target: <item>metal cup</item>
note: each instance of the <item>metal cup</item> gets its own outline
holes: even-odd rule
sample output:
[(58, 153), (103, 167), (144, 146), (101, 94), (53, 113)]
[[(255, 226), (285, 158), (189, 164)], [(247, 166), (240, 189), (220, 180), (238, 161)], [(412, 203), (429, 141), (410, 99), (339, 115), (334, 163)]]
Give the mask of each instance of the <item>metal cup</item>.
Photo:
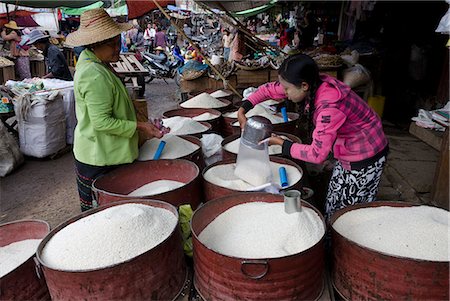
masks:
[(244, 144), (254, 149), (263, 149), (264, 145), (259, 144), (260, 141), (270, 137), (273, 128), (272, 124), (269, 119), (261, 116), (253, 116), (247, 120), (241, 139)]
[(289, 190), (283, 192), (284, 200), (285, 212), (289, 214), (293, 213), (300, 212), (302, 211), (301, 204), (301, 192), (297, 190)]

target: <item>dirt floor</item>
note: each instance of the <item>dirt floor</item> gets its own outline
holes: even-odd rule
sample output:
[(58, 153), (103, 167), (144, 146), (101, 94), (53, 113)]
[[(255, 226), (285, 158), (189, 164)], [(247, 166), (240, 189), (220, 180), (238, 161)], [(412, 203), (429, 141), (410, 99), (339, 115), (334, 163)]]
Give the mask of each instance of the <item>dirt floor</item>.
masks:
[[(0, 179), (0, 193), (1, 203), (0, 224), (20, 219), (38, 219), (47, 221), (52, 228), (64, 221), (80, 213), (72, 153), (70, 150), (57, 158), (40, 160), (31, 158), (27, 158), (22, 166), (4, 178)], [(385, 130), (389, 138), (391, 150), (380, 187), (379, 200), (402, 200), (417, 203), (431, 204), (431, 191), (436, 163), (438, 159), (438, 152), (426, 144), (413, 137), (405, 130), (398, 129), (392, 125), (385, 124)], [(177, 104), (177, 97), (176, 86), (173, 80), (168, 80), (168, 84), (161, 80), (155, 80), (146, 86), (146, 97), (148, 101), (149, 117), (159, 117), (164, 111), (175, 108)]]

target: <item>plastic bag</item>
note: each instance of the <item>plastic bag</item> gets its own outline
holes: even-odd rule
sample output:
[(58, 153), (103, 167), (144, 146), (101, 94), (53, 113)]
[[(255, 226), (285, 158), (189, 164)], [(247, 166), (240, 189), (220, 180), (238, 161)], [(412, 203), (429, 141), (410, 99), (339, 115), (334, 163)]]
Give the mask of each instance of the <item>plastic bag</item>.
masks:
[(221, 144), (223, 140), (223, 139), (220, 135), (214, 134), (204, 134), (201, 139), (202, 145), (202, 150), (206, 165), (209, 166), (209, 165), (222, 160), (222, 148)]
[(3, 177), (12, 171), (24, 161), (23, 156), (19, 149), (19, 145), (14, 138), (8, 131), (1, 121), (0, 124), (0, 176)]
[(244, 181), (252, 185), (257, 187), (272, 182), (272, 171), (270, 167), (270, 162), (268, 150), (268, 142), (263, 144), (264, 148), (260, 149), (256, 149), (246, 145), (243, 139), (241, 139), (236, 164), (236, 168), (234, 172), (235, 175)]
[(354, 88), (365, 84), (369, 82), (371, 78), (369, 71), (363, 66), (359, 64), (356, 64), (356, 65), (343, 71), (343, 82), (349, 86), (349, 87)]
[[(441, 19), (439, 24), (435, 31), (444, 34), (449, 34), (450, 32), (450, 7), (449, 9), (446, 13)], [(450, 1), (449, 0), (445, 1), (449, 4), (450, 4)]]
[(341, 57), (346, 65), (350, 67), (353, 66), (358, 63), (359, 59), (359, 53), (357, 50), (353, 50), (350, 55), (341, 55)]
[(243, 98), (244, 100), (248, 99), (248, 98), (251, 94), (257, 90), (257, 88), (253, 87), (248, 87), (250, 88), (246, 88), (243, 92)]
[(184, 251), (187, 256), (192, 257), (193, 255), (193, 248), (191, 232), (190, 226), (190, 222), (193, 215), (193, 211), (190, 205), (186, 204), (187, 205), (183, 205), (179, 206), (179, 222), (181, 230), (183, 242), (183, 247)]

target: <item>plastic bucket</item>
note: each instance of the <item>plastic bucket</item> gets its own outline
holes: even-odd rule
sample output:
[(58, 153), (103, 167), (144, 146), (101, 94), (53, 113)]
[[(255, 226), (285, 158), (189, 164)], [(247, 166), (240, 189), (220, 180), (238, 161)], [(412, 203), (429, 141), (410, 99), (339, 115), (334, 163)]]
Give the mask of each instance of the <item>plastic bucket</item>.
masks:
[(368, 98), (368, 105), (378, 114), (380, 118), (382, 118), (384, 110), (385, 100), (385, 96), (377, 95), (375, 95)]

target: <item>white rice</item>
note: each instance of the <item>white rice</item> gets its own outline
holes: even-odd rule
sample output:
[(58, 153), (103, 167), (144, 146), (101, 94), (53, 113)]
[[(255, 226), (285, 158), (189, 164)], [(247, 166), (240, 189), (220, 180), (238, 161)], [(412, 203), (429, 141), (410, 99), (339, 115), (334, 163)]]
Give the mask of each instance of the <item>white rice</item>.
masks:
[(334, 229), (343, 236), (363, 246), (391, 255), (417, 259), (437, 261), (450, 261), (449, 246), (449, 237), (450, 229), (449, 225), (450, 213), (443, 209), (427, 206), (401, 207), (392, 207), (383, 206), (371, 208), (363, 208), (350, 211), (344, 214), (337, 219), (333, 225)]
[(164, 126), (169, 127), (171, 135), (184, 135), (195, 134), (200, 133), (206, 131), (208, 127), (192, 119), (193, 118), (178, 116), (167, 118), (168, 119), (163, 119)]
[[(224, 149), (232, 153), (237, 154), (238, 154), (240, 142), (240, 137), (224, 145)], [(269, 153), (269, 155), (278, 155), (282, 153), (282, 146), (278, 145), (272, 145), (268, 147)]]
[(85, 217), (63, 228), (52, 237), (45, 246), (42, 253), (42, 259), (50, 268), (71, 271), (97, 269), (121, 263), (142, 254), (163, 242), (172, 232), (177, 224), (177, 218), (173, 213), (165, 209), (139, 204), (125, 204), (108, 208), (94, 214)]
[(213, 98), (218, 98), (225, 97), (229, 96), (233, 94), (231, 91), (219, 90), (216, 91), (210, 94), (210, 96), (215, 97)]
[(26, 240), (18, 241), (2, 247), (0, 247), (0, 277), (2, 277), (14, 270), (24, 263), (31, 257), (35, 254), (41, 239), (28, 239)]
[(180, 104), (181, 107), (186, 108), (217, 108), (226, 107), (228, 104), (221, 101), (211, 96), (210, 94), (206, 93), (202, 93)]
[(158, 181), (151, 182), (144, 185), (140, 187), (128, 194), (130, 196), (138, 197), (143, 196), (149, 196), (163, 193), (174, 190), (185, 185), (185, 183), (177, 181), (167, 180), (156, 180)]
[[(242, 180), (235, 175), (234, 172), (236, 165), (235, 163), (226, 164), (220, 165), (215, 166), (206, 171), (204, 175), (205, 180), (215, 185), (234, 190), (243, 191), (251, 190), (256, 187)], [(270, 162), (270, 166), (273, 174), (272, 183), (280, 185), (279, 168), (285, 166), (287, 174), (289, 186), (290, 187), (296, 183), (301, 179), (302, 175), (300, 171), (296, 168), (289, 165), (285, 165), (273, 162)]]
[(284, 203), (253, 202), (235, 206), (227, 210), (214, 219), (199, 235), (199, 240), (207, 247), (223, 255), (252, 259), (277, 258), (299, 253), (310, 248), (320, 241), (325, 232), (322, 220), (316, 212), (309, 208), (303, 207), (301, 212), (289, 214), (284, 212)]
[[(284, 120), (280, 113), (276, 114), (275, 114), (270, 110), (261, 105), (256, 105), (255, 107), (246, 113), (246, 117), (249, 118), (255, 116), (262, 116), (267, 118), (274, 124), (284, 123)], [(227, 113), (223, 114), (224, 117), (235, 118), (237, 118), (237, 111), (229, 113)], [(232, 124), (237, 127), (240, 123), (236, 121), (236, 122)], [(288, 118), (289, 122), (293, 119)]]
[(221, 115), (217, 115), (207, 112), (202, 114), (201, 114), (192, 118), (193, 120), (198, 121), (206, 121), (218, 118)]
[(177, 159), (191, 154), (200, 148), (200, 146), (180, 137), (175, 135), (169, 134), (160, 139), (155, 138), (148, 140), (140, 147), (138, 161), (144, 161), (153, 160), (155, 154), (157, 150), (161, 140), (166, 142), (166, 144), (161, 155), (160, 159)]

